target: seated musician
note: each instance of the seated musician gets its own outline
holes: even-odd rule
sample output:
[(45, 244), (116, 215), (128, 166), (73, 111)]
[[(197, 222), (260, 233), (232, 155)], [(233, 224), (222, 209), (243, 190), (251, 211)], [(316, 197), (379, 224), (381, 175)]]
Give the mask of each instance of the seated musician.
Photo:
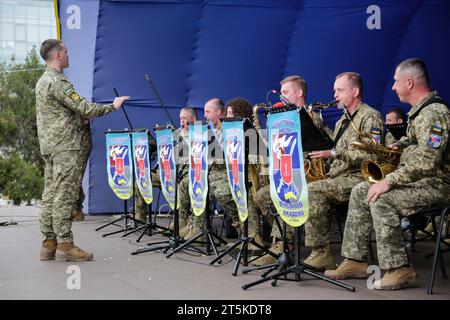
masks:
[(411, 215), (426, 207), (449, 204), (450, 182), (450, 151), (448, 145), (450, 122), (450, 109), (430, 88), (426, 67), (423, 61), (416, 59), (409, 59), (400, 63), (395, 70), (393, 89), (401, 101), (412, 105), (409, 114), (407, 136), (400, 140), (400, 145), (406, 146), (403, 150), (397, 169), (386, 175), (383, 180), (374, 184), (363, 182), (354, 187), (351, 194), (341, 254), (345, 259), (336, 270), (327, 270), (324, 274), (333, 279), (360, 278), (367, 277), (367, 260), (368, 245), (372, 231), (375, 230), (378, 259), (380, 268), (386, 271), (383, 277), (374, 283), (375, 289), (392, 290), (410, 286), (418, 279), (414, 268), (409, 264), (400, 223), (401, 217)]
[(363, 93), (363, 88), (361, 76), (353, 72), (347, 72), (337, 75), (334, 84), (334, 98), (339, 101), (338, 108), (345, 111), (336, 124), (333, 137), (335, 147), (331, 150), (314, 151), (309, 153), (312, 159), (331, 159), (331, 163), (327, 178), (308, 183), (309, 211), (309, 217), (305, 224), (305, 245), (312, 247), (312, 253), (302, 262), (320, 270), (336, 268), (329, 240), (331, 217), (333, 209), (348, 202), (352, 188), (364, 180), (360, 169), (363, 161), (368, 159), (376, 160), (377, 156), (366, 151), (355, 147), (351, 144), (360, 140), (362, 135), (372, 138), (380, 143), (382, 137), (383, 121), (379, 112), (362, 101)]

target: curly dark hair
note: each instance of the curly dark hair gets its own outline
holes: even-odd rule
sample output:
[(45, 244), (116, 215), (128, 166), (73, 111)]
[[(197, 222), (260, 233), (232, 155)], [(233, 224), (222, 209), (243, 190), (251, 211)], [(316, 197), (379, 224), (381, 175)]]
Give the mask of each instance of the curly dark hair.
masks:
[(252, 120), (252, 106), (249, 101), (242, 97), (238, 97), (231, 99), (226, 102), (226, 109), (231, 108), (232, 108), (234, 116), (238, 116), (244, 118), (248, 118), (251, 122)]

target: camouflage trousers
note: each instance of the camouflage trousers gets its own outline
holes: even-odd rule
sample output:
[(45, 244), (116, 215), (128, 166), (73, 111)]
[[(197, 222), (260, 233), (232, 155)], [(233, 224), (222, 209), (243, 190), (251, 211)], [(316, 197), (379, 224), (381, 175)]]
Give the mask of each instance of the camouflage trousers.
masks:
[[(272, 214), (270, 209), (272, 202), (270, 194), (270, 185), (266, 185), (257, 191), (255, 202), (260, 210), (260, 211), (266, 220), (272, 227), (271, 231), (271, 235), (275, 241), (282, 238), (282, 235), (280, 229), (276, 223), (274, 223), (274, 217)], [(292, 240), (294, 237), (294, 230), (292, 226), (286, 224), (286, 234), (287, 240)], [(255, 221), (253, 224), (258, 226), (258, 230), (260, 230), (260, 226), (261, 220), (259, 216), (253, 217)]]
[[(232, 197), (225, 165), (221, 164), (213, 164), (210, 169), (208, 176), (208, 180), (209, 186), (208, 195), (210, 204), (214, 203), (214, 199), (216, 199), (218, 203), (227, 215), (232, 217), (234, 226), (239, 224), (239, 220), (237, 207)], [(203, 228), (205, 216), (203, 212), (200, 216), (193, 215), (193, 223), (194, 227), (199, 228)]]
[(79, 154), (79, 160), (76, 165), (80, 167), (77, 169), (81, 172), (80, 173), (79, 192), (75, 210), (82, 210), (83, 203), (85, 199), (85, 195), (83, 190), (82, 185), (83, 176), (87, 166), (87, 164), (92, 147), (91, 143), (88, 145), (84, 145)]
[[(148, 206), (143, 197), (139, 191), (136, 186), (135, 203), (135, 211), (136, 215), (140, 217), (144, 217), (147, 215), (148, 211)], [(159, 174), (160, 173), (151, 171), (152, 186), (158, 188), (160, 188), (160, 181)]]
[[(185, 168), (181, 174), (181, 180), (178, 184), (178, 212), (180, 218), (187, 218), (189, 214), (190, 208), (190, 201), (188, 185), (188, 177), (187, 172), (189, 171)], [(136, 215), (142, 217), (148, 214), (148, 205), (144, 200), (141, 194), (138, 192), (135, 199), (136, 203)], [(159, 172), (152, 172), (152, 183), (153, 187), (161, 188), (160, 181)]]
[(44, 156), (45, 163), (44, 184), (44, 190), (42, 196), (42, 204), (40, 214), (40, 221), (41, 233), (45, 239), (57, 240), (58, 243), (73, 242), (73, 235), (71, 229), (71, 213), (75, 210), (77, 198), (79, 194), (80, 166), (77, 165), (79, 158), (79, 151), (67, 151)]
[(329, 244), (329, 237), (332, 213), (335, 206), (348, 202), (352, 188), (356, 185), (365, 180), (359, 175), (344, 175), (333, 178), (315, 181), (308, 184), (309, 211), (309, 215), (305, 225), (305, 245), (313, 247), (325, 246)]
[(372, 231), (375, 230), (378, 257), (380, 268), (386, 270), (400, 267), (408, 263), (407, 255), (400, 222), (402, 217), (411, 215), (427, 207), (441, 205), (448, 205), (450, 201), (448, 197), (450, 188), (435, 178), (428, 178), (417, 181), (401, 188), (395, 188), (380, 196), (375, 203), (368, 204), (364, 201), (371, 185), (367, 182), (360, 183), (352, 190), (349, 203), (349, 208), (345, 228), (341, 254), (345, 257), (358, 260), (367, 260), (368, 246)]

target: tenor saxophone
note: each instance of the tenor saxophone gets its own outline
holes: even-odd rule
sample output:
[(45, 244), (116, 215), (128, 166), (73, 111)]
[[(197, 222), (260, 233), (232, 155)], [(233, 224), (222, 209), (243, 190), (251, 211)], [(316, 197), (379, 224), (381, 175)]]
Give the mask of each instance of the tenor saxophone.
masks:
[[(327, 178), (326, 173), (324, 159), (320, 158), (321, 159), (305, 159), (304, 164), (304, 168), (307, 181), (311, 182)], [(306, 109), (311, 117), (312, 119), (314, 110), (315, 109), (323, 110), (332, 106), (336, 106), (338, 102), (337, 100), (333, 100), (332, 102), (326, 103), (317, 102), (306, 106)], [(320, 113), (320, 117), (322, 120), (322, 116)]]
[(252, 184), (252, 188), (251, 189), (254, 199), (256, 198), (256, 192), (261, 188), (269, 184), (268, 167), (266, 162), (267, 151), (267, 147), (268, 143), (261, 131), (261, 125), (258, 114), (261, 109), (267, 110), (271, 107), (266, 104), (257, 104), (252, 107), (253, 113), (253, 124), (261, 140), (264, 147), (262, 149), (266, 154), (260, 154), (263, 152), (260, 151), (257, 158), (257, 165), (249, 165), (249, 178)]

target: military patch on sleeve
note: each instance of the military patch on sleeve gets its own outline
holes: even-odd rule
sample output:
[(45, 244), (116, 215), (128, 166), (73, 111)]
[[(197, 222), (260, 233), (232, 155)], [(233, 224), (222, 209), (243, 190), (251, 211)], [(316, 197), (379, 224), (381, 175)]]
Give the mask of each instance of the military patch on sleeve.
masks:
[(377, 142), (379, 145), (381, 142), (381, 129), (379, 128), (372, 128), (371, 133), (372, 136)]
[(72, 101), (77, 102), (81, 100), (81, 98), (79, 94), (72, 88), (68, 88), (64, 90), (64, 94), (69, 97)]
[(433, 148), (439, 148), (443, 140), (443, 135), (442, 137), (443, 131), (442, 127), (435, 125), (433, 125), (430, 130), (428, 142), (428, 145)]

